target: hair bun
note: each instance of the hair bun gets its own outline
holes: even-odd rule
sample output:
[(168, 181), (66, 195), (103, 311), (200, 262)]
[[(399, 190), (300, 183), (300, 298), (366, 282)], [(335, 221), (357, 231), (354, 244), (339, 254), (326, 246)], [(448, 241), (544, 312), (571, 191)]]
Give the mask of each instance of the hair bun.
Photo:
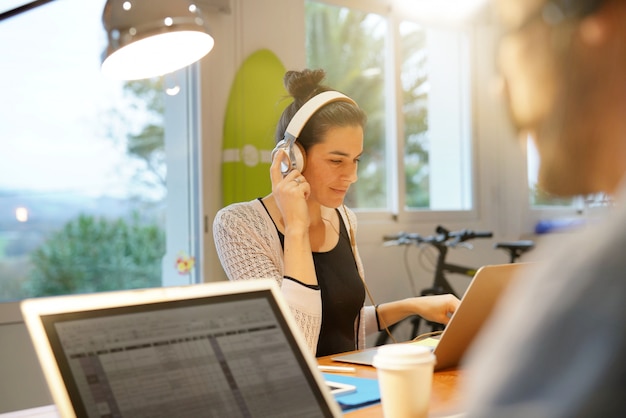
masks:
[(319, 91), (328, 90), (324, 86), (320, 86), (320, 82), (325, 78), (326, 74), (323, 69), (306, 69), (302, 71), (287, 71), (283, 79), (284, 86), (289, 94), (293, 97), (296, 102), (305, 102), (311, 98), (315, 94)]

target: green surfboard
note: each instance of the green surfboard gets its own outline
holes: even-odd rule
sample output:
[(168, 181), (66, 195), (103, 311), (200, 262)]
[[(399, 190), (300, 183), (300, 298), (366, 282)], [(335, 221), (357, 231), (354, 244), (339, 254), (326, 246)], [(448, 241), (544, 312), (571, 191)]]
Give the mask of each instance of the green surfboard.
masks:
[(248, 201), (271, 192), (271, 183), (269, 175), (269, 168), (271, 164), (271, 152), (275, 145), (274, 135), (276, 126), (283, 110), (290, 102), (282, 81), (286, 70), (274, 53), (266, 49), (262, 49), (251, 54), (243, 63), (237, 72), (230, 91), (224, 122), (222, 149), (222, 193), (224, 206), (236, 202)]

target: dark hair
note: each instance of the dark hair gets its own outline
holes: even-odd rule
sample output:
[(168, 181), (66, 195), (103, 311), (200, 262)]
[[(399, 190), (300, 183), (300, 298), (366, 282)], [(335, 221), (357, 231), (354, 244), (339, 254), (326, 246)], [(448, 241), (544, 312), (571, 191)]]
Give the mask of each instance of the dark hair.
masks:
[(557, 8), (551, 12), (559, 14), (564, 18), (581, 18), (596, 11), (606, 0), (553, 0), (544, 2), (544, 14), (547, 6), (551, 5)]
[[(310, 118), (301, 131), (298, 141), (305, 151), (320, 141), (329, 128), (347, 126), (360, 126), (364, 128), (367, 118), (365, 112), (357, 106), (343, 101), (336, 101), (323, 106)], [(283, 79), (284, 85), (289, 95), (293, 98), (293, 102), (286, 107), (282, 114), (278, 123), (275, 136), (277, 142), (282, 140), (287, 126), (297, 111), (310, 99), (320, 93), (335, 90), (327, 86), (320, 84), (325, 77), (325, 71), (321, 69), (306, 69), (302, 71), (287, 71)]]

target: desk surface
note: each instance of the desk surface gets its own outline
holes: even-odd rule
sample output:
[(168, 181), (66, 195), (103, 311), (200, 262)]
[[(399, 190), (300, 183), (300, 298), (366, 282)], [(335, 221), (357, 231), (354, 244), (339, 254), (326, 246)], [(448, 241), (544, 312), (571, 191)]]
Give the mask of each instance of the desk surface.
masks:
[[(457, 369), (438, 371), (434, 374), (429, 413), (429, 417), (434, 418), (441, 418), (445, 417), (454, 418), (461, 417), (459, 407), (461, 404), (461, 399), (459, 387), (460, 380), (462, 373)], [(55, 407), (51, 405), (5, 414), (0, 414), (0, 418), (58, 418), (59, 416)], [(379, 418), (383, 417), (382, 407), (380, 403), (378, 404), (345, 414), (345, 418)], [(355, 365), (349, 364), (356, 369), (356, 373), (350, 373), (346, 375), (368, 378), (377, 378), (376, 368), (369, 366)], [(346, 363), (332, 361), (331, 356), (318, 358), (319, 365), (347, 366)]]
[[(460, 380), (462, 373), (457, 369), (437, 371), (434, 375), (429, 413), (429, 417), (456, 417), (460, 413), (461, 397), (459, 388)], [(375, 405), (345, 414), (346, 418), (379, 418), (383, 417), (382, 407), (380, 403)], [(349, 375), (358, 377), (371, 378), (377, 378), (376, 368), (369, 366), (350, 364), (349, 366), (356, 368), (356, 374), (350, 373)], [(319, 365), (346, 366), (349, 364), (334, 361), (333, 361), (330, 356), (318, 358)]]

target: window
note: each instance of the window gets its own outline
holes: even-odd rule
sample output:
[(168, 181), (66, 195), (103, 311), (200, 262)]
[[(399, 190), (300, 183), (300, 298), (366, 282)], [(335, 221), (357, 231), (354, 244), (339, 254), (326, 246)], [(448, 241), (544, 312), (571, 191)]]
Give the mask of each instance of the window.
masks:
[(105, 34), (100, 21), (105, 1), (66, 0), (43, 6), (0, 23), (0, 55), (3, 62), (3, 76), (0, 80), (1, 99), (0, 150), (0, 302), (35, 296), (193, 283), (199, 281), (197, 224), (197, 151), (195, 67), (189, 68), (165, 77), (134, 82), (121, 82), (104, 79), (99, 72), (100, 55), (105, 46)]
[(535, 145), (531, 137), (528, 137), (526, 143), (528, 175), (528, 181), (531, 207), (532, 206), (536, 208), (545, 207), (575, 207), (577, 199), (571, 198), (561, 198), (554, 196), (552, 196), (545, 192), (539, 187), (538, 182), (539, 163), (540, 161), (539, 155)]
[(607, 211), (614, 203), (613, 198), (605, 193), (592, 194), (585, 196), (561, 197), (552, 195), (542, 190), (538, 183), (538, 177), (540, 157), (533, 140), (529, 135), (526, 141), (530, 214), (530, 218), (534, 225), (534, 232), (540, 234), (558, 231), (564, 231), (578, 227), (596, 219), (600, 219), (607, 215)]
[(324, 68), (327, 73), (327, 84), (350, 95), (368, 114), (363, 157), (360, 164), (358, 185), (352, 188), (345, 203), (361, 211), (376, 211), (408, 216), (419, 211), (422, 218), (424, 211), (472, 211), (473, 205), (470, 126), (469, 73), (469, 43), (467, 34), (461, 31), (432, 28), (395, 14), (392, 7), (384, 2), (349, 2), (351, 6), (308, 0), (306, 9), (307, 68)]

